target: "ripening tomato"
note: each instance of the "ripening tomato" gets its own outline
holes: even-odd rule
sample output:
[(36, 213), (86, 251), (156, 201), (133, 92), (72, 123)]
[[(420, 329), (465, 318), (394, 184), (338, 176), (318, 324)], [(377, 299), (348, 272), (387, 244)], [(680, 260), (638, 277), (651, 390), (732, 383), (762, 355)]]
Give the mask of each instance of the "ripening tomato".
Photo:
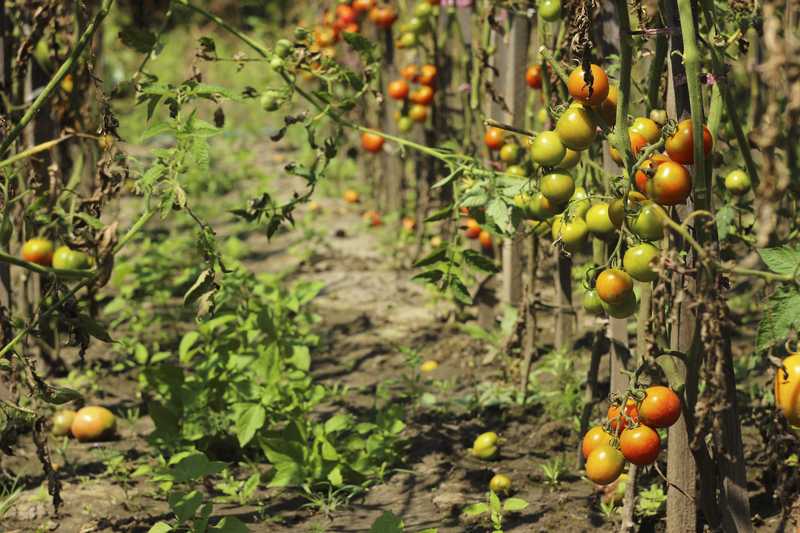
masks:
[(544, 221), (550, 218), (557, 213), (557, 209), (553, 205), (540, 191), (532, 196), (530, 200), (527, 204), (526, 214), (533, 220)]
[(610, 433), (609, 433), (601, 426), (594, 426), (586, 433), (582, 441), (582, 454), (585, 459), (598, 447), (602, 445), (608, 445), (613, 437)]
[(774, 384), (774, 392), (776, 405), (792, 426), (800, 426), (800, 353), (794, 353), (783, 359), (782, 364), (786, 371), (777, 368)]
[(527, 69), (526, 74), (526, 81), (529, 87), (535, 89), (540, 89), (542, 85), (541, 65), (532, 65)]
[(395, 80), (389, 83), (387, 87), (387, 92), (390, 97), (397, 100), (404, 100), (408, 96), (410, 89), (408, 82), (403, 79), (398, 79), (400, 80)]
[(370, 20), (377, 26), (381, 28), (387, 29), (393, 25), (398, 16), (396, 10), (390, 6), (378, 6), (371, 9), (369, 16)]
[(553, 220), (552, 231), (552, 238), (561, 242), (565, 250), (571, 253), (575, 253), (579, 251), (586, 242), (588, 231), (586, 223), (582, 218), (575, 217), (564, 223), (563, 217), (559, 215)]
[(611, 317), (619, 319), (624, 319), (629, 317), (636, 313), (638, 306), (638, 302), (633, 291), (624, 293), (622, 300), (613, 304), (601, 300), (603, 310)]
[(345, 4), (340, 4), (336, 6), (335, 13), (338, 20), (343, 21), (345, 25), (357, 22), (358, 18), (358, 15), (354, 8), (349, 5)]
[(384, 143), (384, 138), (380, 135), (374, 133), (368, 132), (363, 132), (361, 139), (362, 148), (367, 151), (371, 153), (378, 153), (381, 149)]
[(633, 122), (629, 130), (639, 134), (646, 139), (648, 145), (655, 143), (659, 140), (661, 128), (656, 122), (649, 118), (645, 117), (637, 117)]
[(410, 93), (409, 100), (416, 104), (427, 106), (431, 104), (434, 98), (434, 91), (431, 87), (423, 85), (418, 88)]
[(433, 87), (435, 83), (437, 75), (437, 68), (431, 64), (427, 64), (422, 66), (418, 80), (420, 84), (426, 86)]
[(561, 173), (549, 173), (541, 178), (540, 183), (540, 190), (545, 197), (556, 205), (563, 205), (567, 203), (575, 191), (575, 183), (572, 177), (567, 174)]
[(359, 202), (360, 196), (358, 192), (354, 190), (346, 190), (343, 194), (343, 198), (345, 202), (351, 204), (355, 204)]
[(416, 64), (409, 64), (402, 68), (400, 72), (401, 76), (402, 77), (409, 82), (416, 82), (419, 76), (419, 69)]
[(656, 247), (649, 243), (641, 243), (628, 249), (625, 253), (623, 259), (623, 265), (624, 269), (633, 279), (643, 282), (651, 282), (658, 279), (658, 273), (653, 270), (652, 266), (659, 256), (659, 251)]
[(327, 27), (320, 27), (314, 30), (314, 40), (317, 45), (322, 48), (328, 47), (336, 43), (338, 39), (337, 33), (333, 28)]
[(501, 160), (507, 163), (515, 163), (519, 161), (521, 155), (521, 151), (519, 145), (515, 143), (507, 143), (500, 149), (499, 156)]
[(507, 167), (504, 173), (508, 174), (523, 178), (527, 177), (527, 173), (524, 167), (520, 165), (515, 164)]
[[(694, 164), (692, 122), (689, 118), (678, 123), (675, 133), (667, 139), (665, 144), (666, 152), (673, 161), (683, 164)], [(710, 132), (707, 127), (703, 126), (703, 151), (706, 156), (711, 152), (713, 145), (713, 139)]]
[(502, 129), (494, 127), (489, 127), (486, 132), (484, 138), (485, 145), (491, 150), (499, 150), (504, 144), (505, 137), (505, 133)]
[(429, 111), (427, 106), (418, 104), (414, 104), (409, 110), (409, 116), (412, 121), (419, 123), (425, 122), (427, 119)]
[(614, 268), (607, 268), (598, 275), (596, 282), (596, 289), (600, 298), (605, 302), (612, 304), (622, 302), (626, 294), (632, 292), (633, 286), (633, 281), (630, 275), (624, 271)]
[(639, 407), (639, 419), (642, 423), (655, 428), (665, 428), (671, 426), (677, 421), (681, 414), (681, 401), (679, 396), (670, 388), (663, 386), (650, 386), (645, 391), (646, 395)]
[(592, 289), (585, 292), (583, 296), (582, 303), (585, 310), (589, 313), (593, 315), (600, 315), (603, 311), (603, 303), (600, 299), (595, 289)]
[(608, 485), (617, 479), (622, 473), (625, 461), (621, 451), (607, 444), (596, 447), (588, 457), (585, 465), (587, 478), (598, 485)]
[(69, 434), (71, 426), (74, 420), (76, 413), (74, 410), (66, 409), (57, 412), (53, 417), (52, 422), (52, 434), (56, 436), (64, 436)]
[(615, 404), (610, 405), (607, 412), (607, 418), (610, 424), (611, 430), (615, 433), (618, 429), (623, 430), (628, 426), (627, 416), (633, 423), (638, 423), (638, 410), (635, 401), (629, 398), (626, 403), (626, 406), (624, 412), (624, 416), (620, 414), (620, 406)]
[[(628, 135), (629, 137), (629, 146), (634, 157), (636, 157), (641, 150), (648, 144), (644, 136), (629, 129)], [(617, 149), (613, 147), (610, 147), (610, 154), (612, 159), (619, 165), (623, 165), (623, 160), (621, 155)]]
[(599, 113), (605, 123), (605, 126), (609, 127), (615, 125), (616, 121), (616, 114), (618, 95), (618, 86), (610, 86), (608, 94), (605, 100), (599, 105)]
[(89, 268), (91, 263), (90, 257), (84, 252), (77, 250), (73, 250), (67, 246), (61, 246), (54, 251), (52, 258), (52, 267), (56, 269), (68, 269), (77, 270)]
[(575, 68), (570, 75), (568, 79), (567, 85), (569, 93), (575, 100), (590, 105), (601, 105), (606, 99), (609, 92), (609, 80), (604, 70), (599, 65), (591, 64), (590, 69), (593, 80), (592, 79), (591, 90), (582, 66)]
[(379, 213), (373, 210), (368, 210), (362, 215), (362, 219), (370, 225), (370, 226), (375, 227), (382, 225), (382, 220)]
[(586, 223), (589, 231), (596, 236), (601, 237), (605, 237), (614, 232), (615, 228), (608, 214), (609, 206), (606, 202), (601, 202), (593, 205), (589, 208), (585, 215)]
[(736, 169), (727, 174), (724, 180), (725, 188), (731, 193), (738, 196), (746, 194), (750, 189), (752, 184), (749, 176), (744, 170)]
[(465, 236), (470, 239), (477, 239), (481, 232), (480, 226), (477, 221), (473, 218), (468, 218), (465, 223), (466, 228), (465, 231)]
[(51, 266), (54, 252), (54, 244), (49, 240), (41, 237), (37, 237), (28, 240), (23, 246), (21, 252), (22, 258), (26, 261), (48, 267)]
[(647, 159), (637, 168), (635, 175), (635, 182), (637, 190), (643, 194), (647, 194), (648, 184), (660, 164), (670, 161), (670, 160), (665, 154), (654, 154)]
[(71, 432), (74, 437), (81, 442), (91, 442), (106, 439), (112, 436), (116, 427), (116, 423), (114, 415), (108, 409), (98, 406), (87, 406), (79, 410), (75, 416), (71, 426)]
[(563, 160), (566, 155), (566, 149), (557, 133), (553, 131), (546, 131), (538, 134), (532, 141), (530, 147), (531, 158), (538, 164), (542, 166), (553, 166), (557, 165)]
[(537, 11), (543, 20), (550, 22), (555, 22), (561, 17), (561, 0), (538, 0)]
[(479, 235), (478, 239), (481, 246), (485, 250), (489, 251), (493, 250), (493, 240), (491, 235), (487, 230), (482, 230)]
[(692, 187), (692, 181), (691, 176), (686, 168), (679, 163), (670, 161), (660, 164), (657, 168), (653, 177), (648, 183), (647, 190), (647, 194), (649, 198), (662, 205), (671, 206), (682, 204), (686, 201), (691, 193)]
[(654, 463), (660, 452), (661, 445), (658, 433), (653, 429), (646, 425), (639, 425), (638, 427), (625, 429), (621, 434), (620, 439), (620, 448), (625, 459), (634, 464), (640, 466), (648, 465)]
[(555, 130), (564, 146), (567, 148), (578, 151), (587, 149), (595, 139), (597, 131), (597, 126), (593, 117), (589, 110), (579, 103), (573, 103), (569, 107), (558, 119)]
[(374, 8), (376, 4), (376, 0), (354, 0), (352, 4), (353, 9), (358, 12), (367, 12)]

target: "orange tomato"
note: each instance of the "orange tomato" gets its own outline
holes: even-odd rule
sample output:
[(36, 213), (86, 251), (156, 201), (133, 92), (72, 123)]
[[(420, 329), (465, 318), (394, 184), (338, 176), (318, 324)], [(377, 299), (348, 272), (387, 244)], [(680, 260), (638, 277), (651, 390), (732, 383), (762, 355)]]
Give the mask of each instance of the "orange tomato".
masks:
[[(622, 417), (617, 420), (620, 415), (620, 409), (618, 405), (612, 403), (607, 412), (607, 418), (610, 424), (612, 431), (616, 432), (618, 429), (622, 430), (626, 428), (628, 423), (626, 419)], [(625, 407), (624, 414), (634, 422), (638, 422), (638, 410), (635, 401), (628, 399)]]
[(414, 104), (409, 110), (409, 116), (414, 122), (421, 123), (426, 121), (428, 116), (429, 111), (427, 106), (418, 104)]
[(493, 250), (493, 242), (491, 234), (487, 230), (482, 230), (479, 235), (479, 240), (481, 247), (485, 250), (489, 251)]
[(353, 204), (358, 203), (360, 199), (358, 192), (353, 190), (346, 190), (343, 195), (343, 199), (348, 203)]
[(692, 179), (687, 169), (682, 165), (673, 161), (669, 161), (663, 163), (658, 166), (652, 179), (648, 182), (647, 193), (650, 198), (661, 205), (670, 206), (678, 205), (684, 203), (688, 198), (692, 189)]
[(627, 460), (636, 465), (641, 466), (652, 464), (657, 458), (660, 452), (660, 438), (657, 432), (647, 425), (640, 425), (634, 428), (625, 429), (620, 436), (620, 448), (623, 455)]
[(607, 444), (597, 447), (588, 457), (585, 465), (587, 478), (599, 485), (607, 485), (618, 479), (623, 470), (624, 466), (624, 457), (620, 451)]
[(70, 430), (73, 436), (81, 442), (87, 442), (96, 441), (108, 438), (113, 435), (116, 427), (115, 417), (108, 409), (98, 406), (87, 406), (79, 410), (75, 415)]
[(671, 160), (666, 155), (660, 154), (653, 154), (651, 157), (643, 162), (636, 171), (635, 176), (635, 182), (638, 191), (646, 195), (648, 184), (657, 167), (661, 164)]
[(401, 76), (405, 79), (410, 82), (414, 82), (418, 79), (419, 75), (419, 67), (415, 64), (409, 64), (402, 68), (400, 72)]
[(370, 12), (369, 17), (371, 21), (381, 28), (386, 29), (392, 26), (397, 19), (398, 16), (396, 10), (390, 6), (376, 6)]
[(382, 136), (374, 133), (368, 132), (364, 132), (361, 137), (362, 148), (367, 151), (371, 153), (377, 153), (381, 150), (385, 140)]
[(434, 65), (430, 64), (426, 64), (421, 67), (419, 79), (419, 83), (423, 85), (432, 87), (435, 83), (438, 71)]
[(787, 370), (785, 374), (783, 369), (777, 369), (774, 384), (775, 401), (777, 406), (791, 425), (800, 426), (800, 354), (796, 353), (788, 356), (782, 362), (783, 367)]
[[(691, 119), (687, 119), (678, 123), (675, 133), (667, 139), (665, 144), (666, 152), (673, 161), (684, 164), (694, 164), (693, 140), (692, 125)], [(710, 132), (707, 127), (703, 126), (703, 150), (706, 156), (711, 152), (713, 145), (713, 139)]]
[(398, 79), (400, 80), (395, 80), (389, 83), (387, 87), (387, 92), (390, 97), (397, 100), (404, 100), (408, 96), (410, 89), (409, 85), (407, 81), (403, 79)]
[[(648, 143), (644, 136), (638, 133), (630, 131), (628, 132), (630, 145), (634, 158)], [(623, 165), (623, 161), (621, 155), (617, 149), (611, 146), (610, 151), (611, 158), (619, 165)]]
[(345, 4), (340, 4), (336, 6), (335, 13), (339, 21), (343, 21), (345, 25), (357, 22), (358, 18), (358, 15), (355, 9), (349, 5)]
[(484, 137), (484, 141), (487, 147), (492, 150), (499, 150), (504, 144), (505, 137), (505, 133), (502, 129), (494, 127), (490, 127), (486, 132)]
[(481, 229), (477, 221), (473, 218), (468, 218), (465, 223), (466, 228), (465, 232), (465, 236), (470, 239), (475, 239), (479, 237), (481, 233)]
[(582, 453), (585, 459), (598, 447), (602, 445), (608, 445), (613, 436), (600, 426), (595, 426), (586, 433), (582, 441)]
[(610, 86), (608, 94), (605, 100), (599, 105), (599, 112), (606, 126), (611, 126), (615, 125), (616, 119), (616, 112), (618, 96), (618, 86)]
[(568, 79), (567, 85), (569, 93), (574, 99), (586, 104), (593, 105), (598, 105), (602, 104), (609, 94), (609, 80), (604, 70), (597, 65), (591, 64), (590, 69), (593, 78), (591, 88), (587, 82), (583, 68), (580, 66), (573, 70)]
[(528, 68), (526, 72), (526, 81), (529, 87), (535, 89), (540, 89), (542, 85), (541, 66), (539, 65), (533, 65)]
[(51, 266), (54, 252), (54, 246), (52, 242), (44, 238), (37, 237), (28, 240), (22, 247), (21, 254), (22, 258), (26, 261), (48, 267)]
[(366, 12), (372, 9), (376, 4), (376, 0), (354, 0), (352, 4), (353, 9), (358, 12)]
[(671, 426), (677, 421), (681, 414), (681, 402), (679, 396), (670, 388), (663, 386), (651, 386), (645, 390), (646, 395), (638, 408), (639, 418), (642, 423), (655, 428), (665, 428)]
[(609, 268), (601, 272), (597, 278), (595, 287), (600, 298), (607, 303), (612, 304), (619, 303), (625, 300), (626, 296), (633, 290), (633, 280), (625, 271), (613, 268)]
[(410, 93), (409, 100), (414, 103), (422, 105), (427, 106), (431, 104), (434, 98), (434, 90), (429, 86), (424, 85)]

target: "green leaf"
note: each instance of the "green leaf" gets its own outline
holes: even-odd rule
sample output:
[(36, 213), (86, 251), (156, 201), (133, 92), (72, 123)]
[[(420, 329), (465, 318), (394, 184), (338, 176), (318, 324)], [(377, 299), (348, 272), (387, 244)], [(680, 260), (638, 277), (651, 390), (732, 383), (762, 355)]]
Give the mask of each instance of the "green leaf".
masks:
[(464, 509), (463, 513), (467, 516), (474, 516), (478, 515), (483, 514), (489, 511), (489, 505), (483, 502), (482, 502), (471, 505)]
[(147, 30), (137, 26), (126, 26), (118, 35), (122, 43), (140, 53), (145, 54), (150, 52), (157, 42), (157, 38), (155, 34)]
[(294, 345), (292, 348), (293, 352), (291, 357), (286, 361), (299, 370), (306, 372), (308, 372), (310, 368), (311, 360), (310, 352), (308, 347), (303, 345)]
[(511, 512), (520, 511), (528, 507), (529, 503), (521, 498), (507, 498), (503, 503), (503, 512)]
[(451, 205), (438, 210), (434, 212), (424, 219), (424, 222), (432, 222), (449, 218), (452, 214), (453, 210)]
[(104, 342), (110, 343), (114, 342), (110, 335), (103, 326), (89, 315), (82, 313), (78, 315), (78, 321), (82, 329), (94, 337)]
[(444, 274), (441, 270), (435, 269), (425, 271), (415, 275), (410, 279), (413, 281), (423, 281), (429, 283), (434, 284), (441, 280)]
[(174, 134), (175, 130), (172, 124), (168, 122), (156, 122), (145, 129), (140, 136), (140, 140), (145, 140), (152, 137), (164, 134)]
[(236, 423), (236, 431), (240, 446), (243, 447), (251, 441), (257, 431), (264, 427), (266, 419), (266, 412), (263, 406), (259, 404), (253, 404), (244, 410), (239, 416)]
[(494, 491), (489, 491), (489, 504), (490, 508), (493, 512), (498, 513), (501, 511), (501, 505), (500, 500), (498, 496)]
[(184, 523), (194, 517), (197, 510), (203, 502), (203, 498), (202, 494), (195, 490), (188, 493), (176, 492), (169, 494), (168, 501), (170, 507), (178, 519), (180, 523)]
[(52, 386), (46, 385), (44, 393), (44, 400), (51, 404), (59, 405), (82, 398), (81, 393), (73, 389), (59, 386)]
[(715, 217), (718, 234), (720, 239), (723, 240), (727, 238), (727, 236), (731, 234), (733, 229), (735, 229), (733, 224), (736, 214), (735, 208), (731, 204), (726, 204), (719, 208), (716, 213)]
[(328, 481), (335, 487), (340, 487), (343, 485), (344, 481), (341, 471), (340, 465), (335, 466), (329, 473), (327, 477)]
[(351, 420), (349, 416), (344, 414), (337, 414), (332, 417), (325, 422), (324, 427), (324, 431), (326, 435), (328, 435), (345, 429), (351, 425)]
[(469, 293), (468, 289), (461, 279), (457, 277), (453, 277), (450, 281), (449, 288), (456, 299), (466, 305), (471, 305), (473, 302), (472, 296)]
[(467, 264), (480, 271), (488, 273), (495, 273), (499, 272), (499, 269), (492, 259), (481, 253), (470, 249), (465, 249), (463, 252), (464, 259)]
[(191, 350), (194, 345), (200, 337), (199, 333), (196, 331), (191, 331), (186, 333), (181, 340), (179, 347), (179, 359), (181, 363), (188, 363), (193, 354)]
[(508, 205), (500, 198), (494, 198), (487, 207), (486, 212), (487, 217), (493, 220), (500, 229), (505, 232), (509, 230), (510, 214)]
[(418, 260), (414, 265), (415, 268), (425, 267), (447, 259), (447, 251), (446, 247), (440, 247), (432, 252), (426, 256)]
[(168, 523), (162, 522), (158, 522), (152, 526), (148, 531), (148, 533), (168, 533), (174, 530)]
[(763, 351), (776, 344), (785, 342), (793, 330), (800, 328), (800, 293), (795, 289), (789, 290), (780, 290), (771, 296), (767, 303), (767, 308), (758, 328), (756, 340), (756, 351)]
[(488, 197), (483, 190), (479, 189), (474, 192), (469, 193), (461, 200), (460, 205), (464, 207), (473, 207), (484, 206), (488, 201)]
[(221, 472), (226, 467), (225, 463), (214, 461), (209, 461), (205, 454), (201, 452), (196, 452), (182, 458), (172, 467), (171, 475), (177, 483), (185, 482), (198, 479)]
[(404, 524), (402, 520), (391, 512), (386, 510), (372, 525), (368, 533), (404, 533)]
[(238, 518), (229, 516), (224, 518), (215, 526), (210, 527), (208, 530), (209, 533), (249, 533), (250, 529)]
[(785, 245), (780, 247), (760, 249), (756, 249), (761, 258), (770, 270), (776, 273), (784, 275), (793, 275), (797, 270), (800, 263), (800, 248), (793, 248)]

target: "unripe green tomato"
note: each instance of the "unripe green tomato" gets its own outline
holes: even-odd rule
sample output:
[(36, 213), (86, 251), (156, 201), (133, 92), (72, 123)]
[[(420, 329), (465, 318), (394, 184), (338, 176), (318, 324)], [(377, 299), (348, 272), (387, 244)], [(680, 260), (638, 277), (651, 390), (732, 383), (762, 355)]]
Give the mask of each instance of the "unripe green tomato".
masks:
[(537, 12), (545, 21), (552, 22), (558, 20), (561, 16), (561, 0), (539, 0)]
[(540, 192), (533, 194), (528, 203), (526, 212), (530, 218), (540, 221), (544, 221), (552, 217), (558, 211), (549, 200)]
[(560, 163), (564, 158), (566, 154), (566, 149), (557, 133), (553, 131), (547, 131), (538, 134), (532, 141), (530, 149), (530, 154), (533, 161), (542, 166), (554, 166)]
[(642, 240), (649, 241), (660, 240), (663, 236), (663, 224), (655, 207), (651, 205), (645, 204), (641, 209), (638, 214), (634, 215), (634, 219), (629, 228)]
[(496, 494), (505, 494), (509, 492), (511, 488), (511, 480), (508, 476), (501, 474), (495, 474), (491, 479), (489, 485), (490, 490)]
[(90, 258), (86, 253), (77, 250), (73, 250), (66, 246), (61, 246), (54, 251), (52, 262), (53, 268), (58, 269), (73, 269), (73, 270), (90, 268)]
[(283, 69), (284, 65), (284, 62), (282, 58), (276, 56), (271, 59), (269, 63), (271, 68), (274, 70), (279, 70)]
[(303, 40), (307, 39), (310, 35), (310, 32), (306, 29), (302, 27), (296, 27), (294, 31), (294, 36), (296, 40)]
[(656, 247), (649, 243), (641, 243), (628, 249), (624, 255), (623, 260), (623, 268), (633, 279), (643, 282), (651, 282), (658, 279), (658, 274), (653, 270), (652, 266), (659, 256), (659, 251)]
[(416, 4), (414, 8), (414, 15), (421, 18), (425, 19), (431, 16), (433, 10), (433, 6), (424, 1)]
[(516, 163), (520, 160), (521, 154), (521, 150), (519, 145), (515, 143), (508, 143), (503, 145), (499, 153), (499, 156), (501, 160), (507, 163)]
[(400, 39), (400, 43), (402, 47), (409, 48), (414, 47), (419, 43), (418, 38), (416, 33), (412, 32), (408, 32), (403, 34), (402, 34)]
[(279, 39), (275, 45), (274, 51), (277, 56), (284, 59), (290, 55), (293, 49), (292, 43), (287, 39)]
[(574, 254), (581, 249), (586, 242), (588, 233), (588, 229), (584, 220), (580, 218), (573, 218), (565, 223), (562, 216), (556, 216), (553, 222), (552, 231), (552, 236), (554, 240), (560, 240), (565, 250)]
[(563, 145), (567, 148), (578, 151), (587, 149), (595, 139), (597, 131), (597, 126), (593, 116), (589, 110), (581, 104), (573, 103), (558, 119), (555, 130), (559, 137)]
[(570, 200), (570, 206), (572, 214), (577, 217), (584, 218), (586, 213), (591, 206), (591, 202), (586, 191), (583, 187), (576, 187), (574, 192)]
[(398, 130), (403, 133), (406, 133), (412, 129), (414, 124), (413, 120), (407, 116), (403, 116), (398, 119), (397, 124)]
[(542, 107), (536, 112), (535, 119), (536, 124), (543, 125), (547, 123), (549, 119), (549, 114), (546, 108)]
[(265, 91), (261, 96), (260, 101), (261, 105), (264, 110), (268, 112), (272, 112), (276, 111), (280, 108), (281, 104), (280, 100), (277, 95), (274, 91)]
[(597, 294), (596, 290), (592, 289), (585, 292), (583, 296), (582, 303), (585, 310), (589, 313), (593, 315), (598, 315), (602, 314), (603, 310), (603, 303)]
[(617, 198), (609, 204), (608, 212), (609, 218), (614, 226), (618, 229), (621, 228), (624, 222), (625, 211), (624, 208), (624, 198)]
[(606, 236), (614, 232), (615, 227), (609, 216), (609, 205), (604, 202), (592, 205), (588, 210), (585, 217), (588, 229), (594, 236), (602, 237)]
[(623, 297), (621, 301), (617, 303), (611, 304), (601, 300), (602, 307), (609, 316), (621, 319), (630, 317), (637, 311), (638, 303), (634, 291), (628, 291)]
[(411, 18), (408, 22), (408, 30), (413, 33), (417, 34), (421, 34), (427, 31), (428, 27), (427, 20), (416, 16)]
[(724, 181), (726, 189), (731, 193), (735, 195), (745, 195), (751, 188), (751, 181), (749, 176), (744, 170), (736, 169), (727, 174)]
[(667, 122), (668, 116), (665, 110), (659, 109), (654, 109), (650, 111), (649, 118), (662, 127)]
[(510, 165), (505, 171), (505, 173), (516, 176), (522, 178), (526, 178), (527, 174), (524, 168), (520, 165)]
[(561, 162), (556, 165), (556, 168), (560, 170), (567, 170), (572, 168), (576, 166), (580, 160), (582, 152), (570, 149), (566, 149), (566, 152)]
[(57, 412), (53, 417), (52, 422), (52, 434), (56, 436), (63, 436), (69, 434), (71, 426), (74, 420), (76, 413), (74, 410), (65, 409)]
[(565, 205), (572, 196), (575, 191), (575, 184), (573, 178), (567, 174), (559, 173), (554, 172), (546, 175), (541, 178), (540, 185), (540, 189), (543, 195), (554, 204), (559, 205)]

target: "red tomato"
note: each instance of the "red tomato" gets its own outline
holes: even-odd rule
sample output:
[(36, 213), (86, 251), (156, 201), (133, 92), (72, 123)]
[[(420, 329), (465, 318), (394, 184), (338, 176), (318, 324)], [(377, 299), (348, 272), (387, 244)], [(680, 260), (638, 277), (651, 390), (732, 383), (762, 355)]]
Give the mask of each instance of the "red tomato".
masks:
[(661, 428), (669, 427), (677, 421), (681, 414), (681, 402), (679, 396), (669, 388), (664, 386), (652, 386), (646, 389), (646, 395), (639, 407), (639, 418), (642, 423), (652, 427)]
[(369, 17), (371, 21), (381, 28), (387, 29), (393, 25), (398, 16), (394, 8), (390, 6), (379, 6), (373, 8), (370, 12)]
[(691, 193), (692, 187), (692, 181), (691, 176), (686, 168), (682, 165), (673, 161), (660, 164), (657, 168), (653, 177), (648, 184), (647, 193), (650, 198), (661, 205), (670, 206), (682, 204), (686, 201)]
[(366, 12), (372, 9), (376, 4), (376, 0), (354, 0), (352, 4), (353, 9), (358, 12)]
[(410, 82), (414, 82), (418, 79), (419, 75), (419, 67), (415, 64), (409, 64), (402, 68), (400, 72), (401, 76), (405, 79)]
[(635, 176), (636, 187), (642, 194), (647, 194), (647, 187), (649, 182), (657, 167), (661, 164), (671, 160), (664, 154), (653, 154), (651, 157), (643, 162), (636, 171)]
[(357, 22), (358, 19), (358, 15), (354, 8), (346, 4), (338, 4), (335, 11), (337, 18), (345, 23), (345, 25)]
[[(677, 126), (676, 132), (670, 137), (666, 141), (665, 145), (667, 153), (672, 160), (684, 164), (694, 164), (692, 123), (691, 119), (687, 119), (680, 122)], [(703, 149), (705, 156), (711, 152), (713, 145), (713, 139), (710, 132), (707, 127), (703, 126)]]
[(527, 69), (526, 74), (526, 81), (529, 87), (536, 89), (540, 89), (542, 85), (541, 66), (539, 65), (533, 65)]
[(641, 425), (637, 427), (624, 430), (620, 437), (620, 446), (623, 456), (632, 463), (641, 466), (652, 464), (657, 458), (660, 452), (660, 438), (657, 432), (649, 426)]
[(427, 64), (422, 66), (421, 71), (420, 69), (419, 83), (423, 85), (432, 87), (435, 83), (436, 78), (438, 73), (437, 68), (431, 64)]
[(477, 221), (473, 218), (467, 219), (465, 224), (466, 228), (465, 232), (465, 236), (470, 239), (474, 239), (478, 238), (481, 233), (481, 229)]
[(409, 100), (414, 103), (427, 106), (433, 102), (434, 96), (434, 90), (429, 86), (424, 85), (410, 93)]

